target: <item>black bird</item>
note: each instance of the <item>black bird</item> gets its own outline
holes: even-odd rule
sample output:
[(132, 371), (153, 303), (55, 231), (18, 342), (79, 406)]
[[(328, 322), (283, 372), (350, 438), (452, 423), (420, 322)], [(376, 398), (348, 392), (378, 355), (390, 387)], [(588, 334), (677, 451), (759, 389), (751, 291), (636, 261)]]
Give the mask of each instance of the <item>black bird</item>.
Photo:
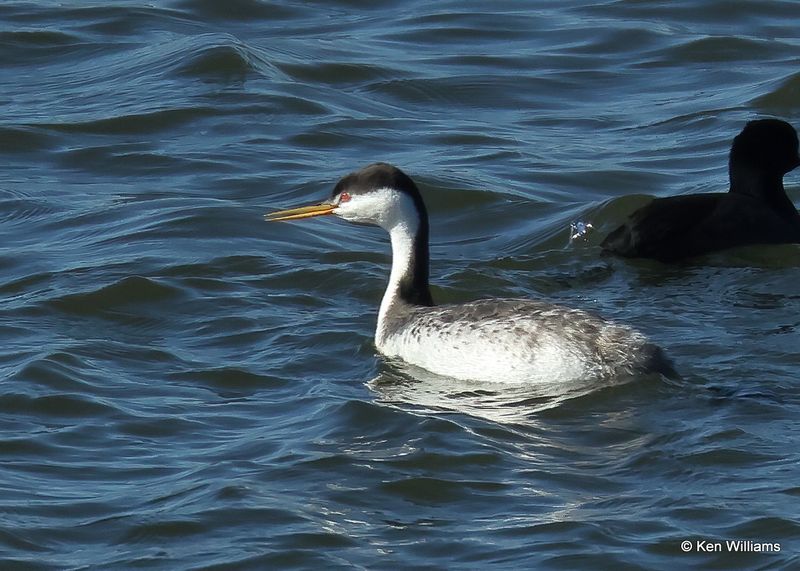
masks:
[(655, 259), (664, 262), (671, 262), (729, 248), (757, 244), (800, 243), (800, 215), (784, 190), (783, 176), (800, 165), (797, 133), (789, 123), (775, 119), (762, 119), (748, 122), (740, 134), (734, 138), (729, 157), (730, 189), (728, 193), (708, 193), (658, 198), (633, 213), (624, 224), (610, 233), (601, 244), (602, 250), (626, 257)]

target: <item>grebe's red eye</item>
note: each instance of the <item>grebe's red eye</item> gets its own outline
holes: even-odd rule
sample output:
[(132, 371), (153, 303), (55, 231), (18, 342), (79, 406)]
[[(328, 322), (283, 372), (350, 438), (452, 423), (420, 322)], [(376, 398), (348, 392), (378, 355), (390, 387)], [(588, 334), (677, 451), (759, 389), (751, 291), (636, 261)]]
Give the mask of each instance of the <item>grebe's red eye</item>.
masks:
[(347, 202), (351, 200), (351, 195), (347, 192), (343, 192), (340, 194), (339, 201), (340, 203)]

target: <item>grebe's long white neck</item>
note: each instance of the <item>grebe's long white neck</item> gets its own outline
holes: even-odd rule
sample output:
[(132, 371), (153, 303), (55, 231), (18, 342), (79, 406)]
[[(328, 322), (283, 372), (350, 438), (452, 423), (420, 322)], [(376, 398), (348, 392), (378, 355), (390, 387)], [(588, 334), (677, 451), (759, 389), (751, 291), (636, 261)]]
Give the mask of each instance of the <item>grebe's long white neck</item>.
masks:
[(398, 201), (398, 208), (392, 210), (394, 215), (381, 224), (389, 233), (392, 251), (392, 265), (388, 283), (380, 306), (376, 331), (376, 345), (381, 346), (386, 336), (388, 317), (403, 304), (433, 305), (428, 286), (428, 260), (427, 219), (422, 220), (412, 200), (404, 194), (395, 193), (393, 198)]

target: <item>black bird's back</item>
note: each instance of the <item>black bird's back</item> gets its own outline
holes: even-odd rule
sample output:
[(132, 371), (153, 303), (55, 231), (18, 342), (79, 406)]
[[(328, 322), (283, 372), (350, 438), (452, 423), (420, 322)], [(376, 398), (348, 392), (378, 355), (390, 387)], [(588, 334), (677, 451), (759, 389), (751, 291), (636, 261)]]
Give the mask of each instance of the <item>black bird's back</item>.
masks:
[(658, 198), (633, 213), (624, 224), (609, 234), (600, 245), (604, 250), (625, 257), (649, 258), (667, 262), (701, 255), (719, 250), (752, 244), (772, 244), (800, 242), (800, 216), (777, 212), (762, 201), (750, 196), (730, 193), (701, 194)]
[(783, 176), (800, 165), (797, 133), (789, 123), (775, 119), (762, 119), (748, 122), (742, 131), (734, 139), (729, 156), (729, 172), (730, 188), (728, 193), (698, 194), (659, 198), (633, 213), (626, 222), (608, 235), (601, 245), (605, 251), (627, 257), (653, 258), (667, 263), (720, 250), (754, 244), (800, 243), (800, 215), (786, 193), (783, 184)]

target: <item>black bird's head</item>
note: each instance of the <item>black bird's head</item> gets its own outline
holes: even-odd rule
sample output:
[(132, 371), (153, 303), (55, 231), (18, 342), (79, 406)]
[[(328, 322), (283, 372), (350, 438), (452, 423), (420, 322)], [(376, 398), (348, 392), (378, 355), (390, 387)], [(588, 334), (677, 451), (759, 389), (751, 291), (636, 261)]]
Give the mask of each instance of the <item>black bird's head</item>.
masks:
[(800, 165), (800, 156), (798, 156), (798, 137), (794, 128), (787, 122), (776, 119), (761, 119), (748, 122), (742, 131), (734, 139), (730, 154), (730, 167), (745, 167), (762, 172), (769, 175), (776, 175), (781, 177)]

